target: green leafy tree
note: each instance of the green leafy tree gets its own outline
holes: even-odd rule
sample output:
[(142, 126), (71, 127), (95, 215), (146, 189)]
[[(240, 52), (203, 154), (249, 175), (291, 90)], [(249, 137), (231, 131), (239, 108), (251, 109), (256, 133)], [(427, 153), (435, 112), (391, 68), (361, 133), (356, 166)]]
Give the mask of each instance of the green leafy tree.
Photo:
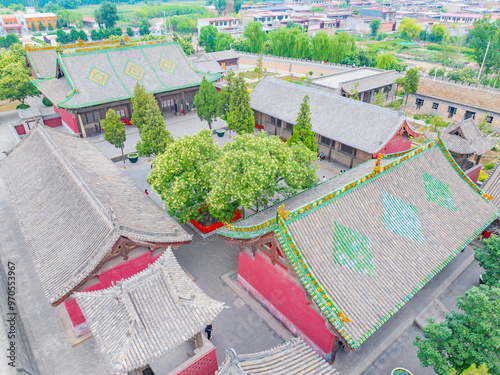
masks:
[(5, 38), (2, 45), (3, 47), (7, 47), (9, 48), (15, 44), (20, 44), (20, 42), (18, 36), (12, 33), (9, 33)]
[(235, 13), (239, 13), (240, 10), (242, 5), (242, 0), (233, 0), (234, 11)]
[(40, 93), (31, 81), (31, 75), (29, 69), (26, 67), (24, 51), (21, 45), (17, 44), (13, 44), (11, 47), (11, 51), (0, 50), (0, 100), (20, 101), (24, 105), (26, 98), (40, 95)]
[(233, 40), (233, 38), (230, 34), (226, 33), (218, 33), (215, 39), (215, 52), (220, 51), (229, 50), (231, 44)]
[(11, 4), (7, 7), (10, 9), (14, 12), (18, 12), (16, 11), (20, 10), (24, 12), (26, 11), (26, 8), (21, 4)]
[(311, 39), (311, 54), (312, 60), (317, 61), (328, 61), (328, 57), (331, 46), (331, 40), (328, 35), (326, 31), (318, 31)]
[(233, 142), (226, 143), (223, 148), (224, 154), (217, 162), (212, 175), (211, 195), (207, 199), (211, 215), (223, 221), (231, 218), (236, 207), (250, 208), (255, 207), (257, 211), (264, 205), (277, 198), (277, 194), (291, 194), (308, 187), (318, 181), (314, 168), (311, 163), (316, 157), (316, 153), (309, 150), (301, 144), (295, 144), (289, 147), (276, 136), (268, 136), (266, 132), (262, 131), (255, 136), (248, 134), (237, 136)]
[(380, 28), (380, 20), (375, 18), (375, 19), (372, 20), (369, 25), (371, 30), (371, 34), (372, 36), (376, 36)]
[(461, 313), (454, 311), (445, 315), (445, 320), (437, 325), (430, 319), (429, 324), (423, 328), (424, 338), (417, 336), (414, 343), (418, 348), (417, 355), (423, 367), (432, 366), (437, 375), (447, 375), (452, 368), (459, 372), (465, 371), (473, 364), (485, 364), (489, 369), (491, 373), (496, 375), (500, 374), (500, 332), (500, 288), (483, 285), (479, 287), (474, 287), (465, 293), (465, 296), (458, 297), (457, 307), (463, 312)]
[(215, 51), (215, 47), (216, 39), (218, 34), (218, 30), (212, 25), (206, 25), (208, 26), (203, 26), (200, 30), (200, 34), (199, 39), (200, 45), (203, 46), (206, 52), (213, 52)]
[[(460, 375), (491, 375), (491, 374), (485, 364), (478, 366), (477, 367), (475, 363), (473, 363), (470, 367), (461, 373)], [(452, 369), (454, 370), (450, 371), (449, 375), (458, 375), (455, 369)]]
[(431, 28), (431, 31), (429, 37), (430, 41), (437, 42), (442, 42), (446, 37), (446, 30), (445, 26), (439, 23), (434, 23)]
[(359, 85), (359, 82), (355, 82), (353, 86), (350, 91), (350, 98), (354, 100), (358, 100), (359, 102), (360, 98), (358, 89)]
[(194, 54), (194, 49), (191, 36), (187, 36), (189, 37), (179, 37), (178, 40), (179, 44), (183, 50), (186, 55), (189, 56)]
[(127, 27), (126, 31), (128, 36), (131, 37), (135, 36), (134, 35), (134, 32), (132, 28), (130, 26), (128, 27)]
[(37, 20), (33, 20), (31, 23), (31, 26), (30, 31), (32, 32), (36, 32), (37, 30), (36, 25), (38, 22)]
[(226, 73), (225, 79), (226, 85), (222, 87), (221, 91), (218, 93), (219, 113), (220, 117), (225, 121), (227, 121), (227, 115), (229, 111), (229, 107), (231, 98), (231, 94), (235, 87), (235, 76), (233, 72)]
[(407, 17), (402, 20), (398, 26), (397, 30), (400, 32), (402, 37), (406, 39), (412, 40), (417, 38), (419, 36), (421, 29), (421, 25), (417, 24), (416, 19), (412, 19)]
[(149, 27), (150, 27), (148, 22), (144, 20), (141, 25), (139, 29), (139, 31), (140, 35), (145, 36), (150, 34), (150, 32)]
[(106, 26), (104, 27), (108, 28), (114, 27), (119, 18), (116, 4), (106, 1), (104, 1), (99, 8), (94, 11), (94, 16), (96, 21), (101, 27)]
[(406, 73), (405, 77), (396, 79), (395, 83), (399, 86), (402, 86), (406, 96), (405, 101), (405, 106), (406, 106), (409, 94), (415, 94), (418, 89), (419, 79), (420, 81), (419, 73), (417, 68), (410, 68)]
[(474, 247), (475, 258), (481, 266), (485, 271), (482, 276), (484, 282), (488, 285), (493, 286), (500, 287), (500, 237), (493, 235), (488, 239), (484, 239), (484, 249)]
[(374, 101), (373, 103), (378, 106), (382, 107), (386, 99), (386, 95), (384, 94), (384, 90), (382, 87), (379, 91), (374, 94)]
[(243, 34), (246, 39), (246, 45), (248, 49), (248, 52), (254, 53), (258, 53), (262, 51), (263, 45), (266, 39), (266, 33), (263, 31), (261, 22), (254, 21), (250, 21), (247, 25)]
[(256, 62), (256, 66), (258, 75), (258, 79), (259, 83), (263, 74), (263, 53), (259, 54)]
[(234, 39), (234, 40), (231, 46), (235, 51), (245, 51), (247, 47), (246, 46), (246, 39), (242, 37), (241, 37)]
[(217, 10), (219, 14), (222, 14), (226, 8), (227, 4), (226, 5), (226, 0), (213, 0), (213, 5), (214, 5), (216, 10)]
[(39, 31), (45, 31), (46, 29), (46, 28), (42, 22), (39, 22)]
[(44, 7), (44, 11), (52, 13), (56, 13), (58, 10), (63, 9), (57, 4), (55, 4), (51, 2), (48, 2)]
[(159, 155), (154, 162), (154, 168), (150, 173), (148, 179), (153, 189), (159, 194), (165, 205), (169, 214), (178, 218), (179, 224), (197, 218), (198, 206), (206, 206), (211, 189), (211, 182), (215, 165), (222, 156), (222, 149), (214, 142), (211, 130), (205, 129), (192, 136), (183, 136), (169, 145), (163, 154)]
[(446, 69), (444, 68), (439, 68), (435, 66), (429, 70), (429, 76), (442, 77), (444, 77), (446, 73)]
[(467, 68), (455, 69), (453, 70), (448, 72), (446, 76), (449, 80), (453, 80), (458, 82), (462, 82), (475, 84), (477, 83), (476, 76), (476, 72), (475, 72), (469, 67), (465, 67)]
[(49, 21), (48, 24), (48, 31), (53, 31), (54, 29), (54, 28), (51, 21)]
[(479, 129), (483, 134), (487, 134), (491, 132), (491, 130), (492, 124), (488, 122), (488, 119), (486, 115), (480, 118), (478, 123), (477, 125)]
[(135, 83), (133, 95), (131, 98), (132, 108), (132, 112), (131, 121), (133, 125), (137, 127), (140, 131), (144, 124), (147, 110), (148, 106), (148, 95), (144, 87), (138, 83)]
[(122, 149), (121, 150), (123, 161), (125, 163), (124, 153), (123, 151), (126, 139), (125, 128), (123, 123), (117, 113), (113, 109), (109, 109), (106, 114), (106, 116), (102, 123), (102, 126), (105, 132), (105, 140), (111, 144), (116, 148)]
[(293, 127), (293, 133), (291, 137), (286, 141), (287, 145), (295, 144), (300, 142), (306, 147), (313, 152), (316, 152), (317, 148), (315, 141), (315, 136), (312, 130), (311, 115), (309, 103), (309, 99), (308, 95), (305, 95), (301, 104), (298, 116)]
[(75, 42), (77, 41), (79, 37), (79, 33), (78, 32), (75, 28), (71, 28), (69, 35), (68, 33), (69, 42)]
[(57, 37), (56, 38), (57, 43), (64, 44), (69, 42), (69, 38), (68, 34), (61, 29), (58, 29), (56, 32)]
[(147, 108), (145, 112), (144, 122), (139, 131), (140, 137), (140, 141), (137, 142), (136, 147), (137, 153), (141, 156), (146, 156), (151, 157), (151, 155), (157, 156), (165, 151), (167, 147), (173, 140), (169, 132), (166, 128), (165, 121), (158, 106), (157, 101), (152, 93), (148, 95)]
[(203, 77), (198, 94), (196, 94), (194, 99), (194, 103), (197, 109), (197, 114), (201, 121), (207, 121), (209, 126), (210, 130), (212, 130), (212, 123), (217, 119), (219, 111), (218, 100), (218, 93), (215, 87), (212, 82), (208, 82), (205, 77)]
[(440, 128), (444, 128), (448, 126), (448, 124), (441, 116), (437, 115), (435, 115), (429, 122), (431, 129), (432, 132), (436, 132), (439, 131)]
[(272, 47), (272, 51), (274, 55), (279, 56), (305, 59), (309, 57), (310, 51), (310, 40), (308, 34), (303, 34), (299, 28), (294, 27), (290, 28), (279, 28), (275, 31), (270, 33), (270, 40)]
[(247, 86), (243, 76), (239, 75), (233, 79), (233, 87), (231, 88), (228, 111), (226, 115), (228, 128), (235, 131), (239, 134), (249, 133), (253, 132), (255, 122), (253, 112), (250, 106), (250, 99)]
[(390, 70), (395, 69), (395, 68), (399, 63), (399, 61), (392, 52), (386, 52), (379, 55), (377, 56), (376, 60), (378, 69)]
[(84, 41), (88, 41), (88, 37), (85, 31), (84, 30), (80, 30), (78, 31), (79, 37), (80, 39)]
[(485, 61), (484, 68), (486, 73), (492, 70), (499, 70), (500, 66), (500, 19), (496, 19), (493, 23), (489, 18), (483, 18), (475, 21), (473, 30), (469, 31), (467, 39), (474, 52), (473, 55), (474, 59), (478, 64), (482, 64), (482, 62), (486, 53), (487, 46), (487, 42), (490, 42), (490, 47)]

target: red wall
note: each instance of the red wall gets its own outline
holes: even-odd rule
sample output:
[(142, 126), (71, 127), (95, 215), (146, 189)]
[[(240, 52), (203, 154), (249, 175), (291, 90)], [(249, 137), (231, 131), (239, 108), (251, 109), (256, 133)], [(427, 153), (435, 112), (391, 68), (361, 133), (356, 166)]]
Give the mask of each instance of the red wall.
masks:
[(60, 108), (57, 108), (54, 104), (54, 110), (56, 113), (60, 113), (62, 121), (75, 133), (79, 133), (77, 122), (75, 116), (71, 114), (64, 109)]
[(213, 375), (218, 369), (215, 347), (207, 353), (202, 357), (198, 359), (193, 363), (186, 366), (183, 370), (179, 371), (176, 375)]
[(467, 175), (473, 182), (477, 183), (478, 179), (482, 166), (483, 165), (479, 164), (475, 167), (471, 168), (467, 171)]
[(326, 328), (324, 318), (309, 305), (302, 287), (288, 273), (285, 267), (278, 263), (273, 266), (268, 255), (259, 250), (253, 259), (243, 251), (239, 254), (238, 277), (239, 284), (270, 310), (274, 316), (284, 323), (291, 332), (299, 336), (323, 357), (331, 352), (336, 341), (334, 335)]
[(31, 74), (33, 78), (37, 78), (35, 73), (32, 67), (31, 70)]
[(44, 120), (44, 125), (48, 126), (52, 128), (62, 126), (62, 122), (61, 117), (57, 117), (52, 119)]
[(397, 134), (389, 143), (386, 147), (383, 152), (384, 154), (388, 154), (400, 152), (408, 150), (411, 148), (411, 141), (408, 137)]
[(18, 134), (18, 135), (22, 135), (26, 134), (26, 131), (23, 125), (17, 125), (19, 126), (14, 126), (15, 129)]

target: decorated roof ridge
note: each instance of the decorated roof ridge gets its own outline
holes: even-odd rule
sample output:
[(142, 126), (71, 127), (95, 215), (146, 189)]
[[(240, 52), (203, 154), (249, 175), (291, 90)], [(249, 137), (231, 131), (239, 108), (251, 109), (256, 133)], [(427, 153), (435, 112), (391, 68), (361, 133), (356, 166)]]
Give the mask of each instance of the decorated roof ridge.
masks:
[(73, 91), (72, 92), (70, 95), (72, 95), (74, 91), (78, 92), (77, 88), (68, 72), (63, 60), (62, 59), (60, 54), (57, 55), (56, 64), (56, 70), (57, 68), (57, 63), (60, 66), (64, 74), (64, 76), (70, 85)]
[(35, 73), (36, 78), (37, 78), (40, 80), (48, 80), (55, 77), (55, 75), (49, 76), (41, 76), (36, 67), (36, 63), (35, 65), (29, 53), (26, 53), (26, 56), (34, 73)]
[[(400, 157), (406, 155), (416, 149), (417, 148), (412, 148), (408, 150), (395, 153), (388, 154), (384, 154), (383, 159), (389, 159), (397, 157)], [(431, 141), (429, 141), (425, 144), (432, 142), (432, 139)]]

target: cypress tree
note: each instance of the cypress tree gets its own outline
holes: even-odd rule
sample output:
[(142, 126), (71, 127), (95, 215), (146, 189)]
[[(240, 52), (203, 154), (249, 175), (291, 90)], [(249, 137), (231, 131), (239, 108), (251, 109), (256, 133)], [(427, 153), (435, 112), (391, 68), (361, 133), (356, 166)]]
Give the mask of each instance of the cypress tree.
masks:
[(250, 99), (246, 83), (242, 75), (234, 78), (233, 85), (230, 95), (229, 110), (227, 114), (227, 120), (228, 128), (237, 132), (239, 135), (247, 133), (252, 133), (255, 123), (253, 112), (250, 106)]
[(309, 99), (308, 95), (305, 95), (302, 102), (297, 119), (293, 127), (293, 133), (291, 137), (287, 140), (287, 144), (289, 145), (301, 142), (311, 151), (316, 152), (317, 148), (315, 141), (315, 136), (312, 130), (311, 116), (309, 103)]

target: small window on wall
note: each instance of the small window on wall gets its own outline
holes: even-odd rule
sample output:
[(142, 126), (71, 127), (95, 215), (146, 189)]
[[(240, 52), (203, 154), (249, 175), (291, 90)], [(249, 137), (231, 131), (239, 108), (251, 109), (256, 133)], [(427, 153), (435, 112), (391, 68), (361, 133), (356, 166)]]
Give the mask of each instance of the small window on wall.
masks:
[(330, 146), (330, 139), (326, 137), (321, 136), (320, 139), (320, 143), (327, 146)]
[(344, 144), (341, 144), (340, 149), (341, 152), (351, 155), (353, 154), (355, 149), (352, 147), (348, 146)]
[(285, 125), (285, 129), (289, 131), (293, 131), (293, 124), (288, 123), (284, 123)]
[(123, 109), (116, 109), (115, 111), (120, 117), (122, 119), (126, 117), (125, 112), (125, 110)]
[(449, 106), (448, 109), (448, 118), (454, 117), (452, 116), (455, 115), (457, 111), (457, 108), (455, 107)]
[(487, 123), (491, 124), (493, 121), (493, 116), (486, 115), (485, 118)]
[(276, 122), (277, 127), (280, 128), (282, 127), (282, 121), (279, 119), (277, 119)]
[(435, 102), (432, 104), (432, 109), (437, 110), (439, 107), (439, 103)]
[(464, 117), (464, 119), (466, 119), (470, 118), (475, 119), (475, 114), (477, 113), (470, 111), (466, 111), (466, 113)]
[(424, 100), (419, 98), (417, 98), (416, 101), (416, 105), (417, 109), (419, 109), (423, 106), (424, 102)]

